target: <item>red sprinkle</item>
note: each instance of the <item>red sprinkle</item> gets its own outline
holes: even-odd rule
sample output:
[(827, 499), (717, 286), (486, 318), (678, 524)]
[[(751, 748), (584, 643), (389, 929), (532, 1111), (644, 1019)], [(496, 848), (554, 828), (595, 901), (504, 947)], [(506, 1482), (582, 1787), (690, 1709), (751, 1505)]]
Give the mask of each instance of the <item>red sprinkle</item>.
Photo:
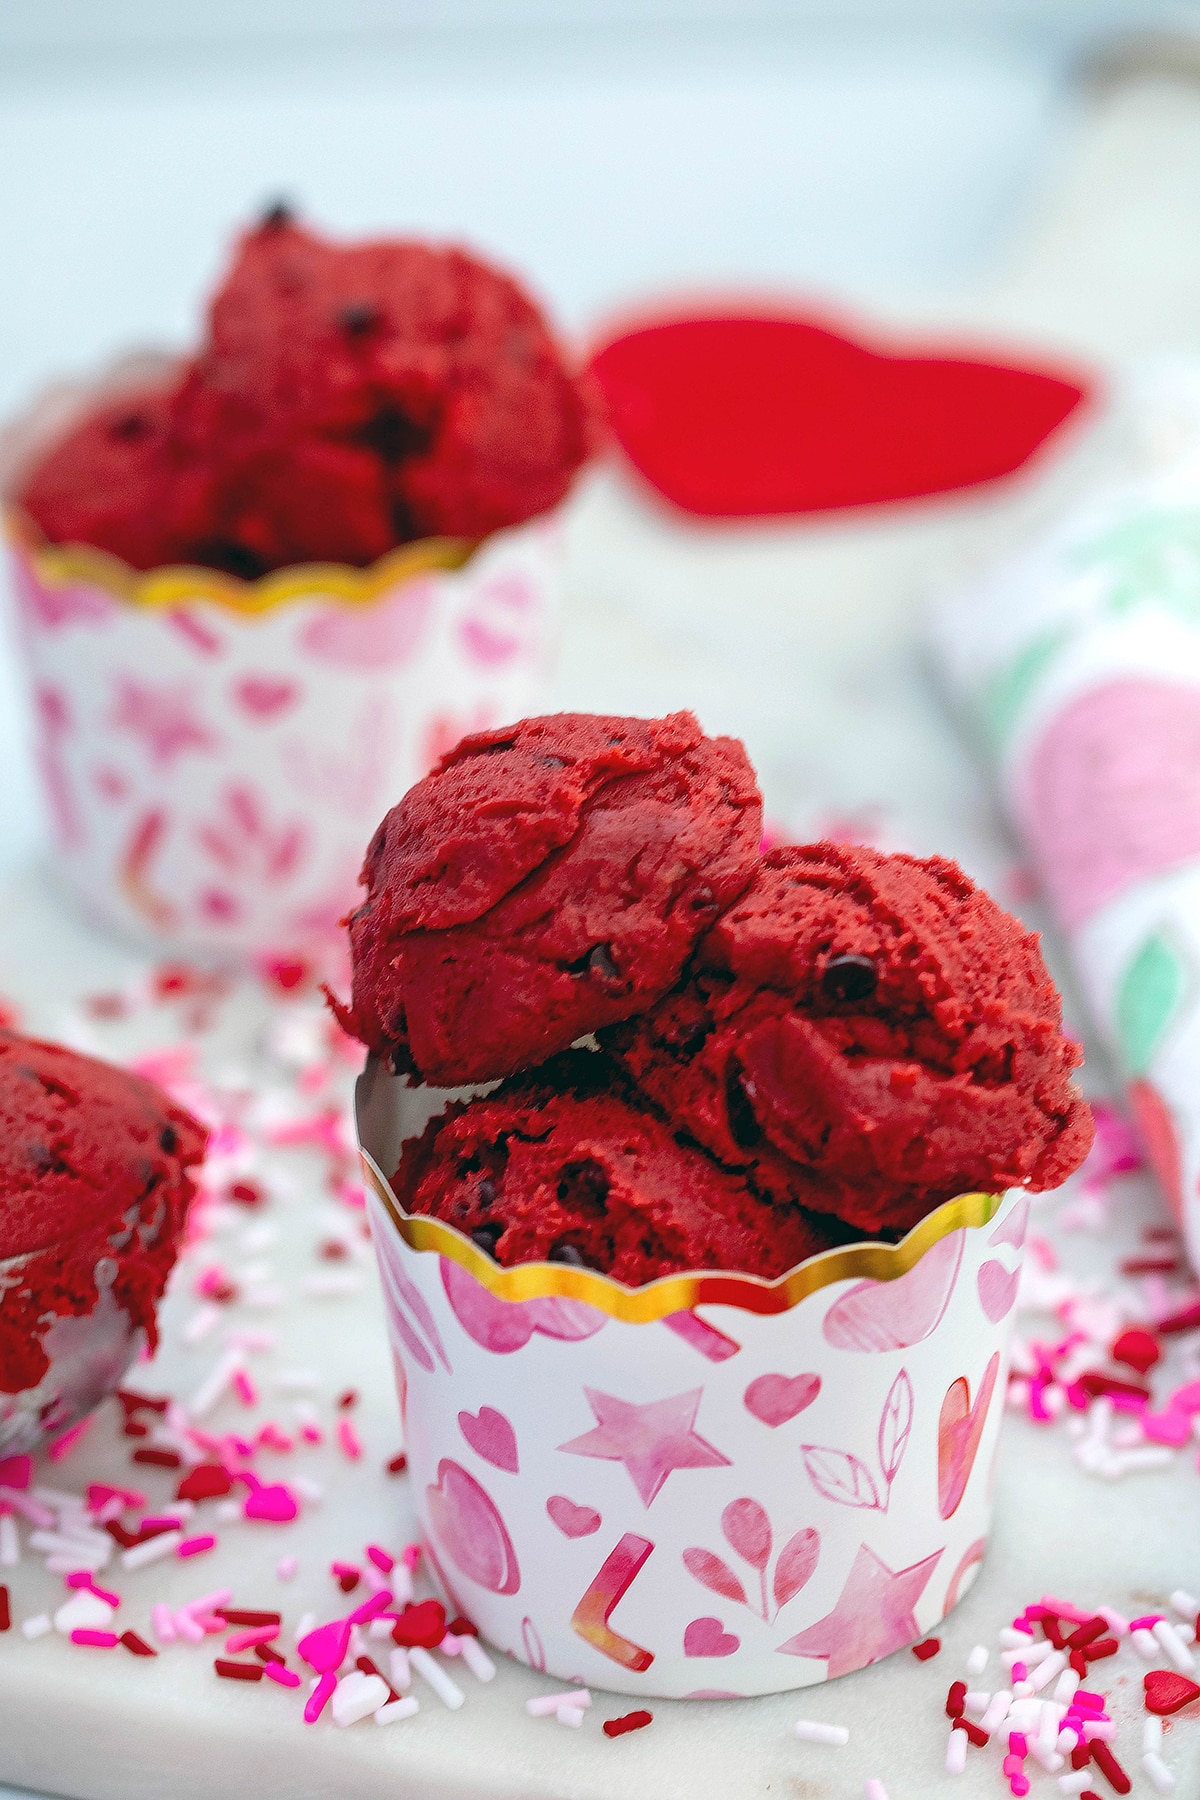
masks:
[(1150, 1390), (1143, 1385), (1108, 1376), (1098, 1370), (1087, 1370), (1078, 1377), (1077, 1384), (1084, 1394), (1092, 1398), (1103, 1396), (1115, 1398), (1125, 1397), (1133, 1399), (1150, 1400)]
[(404, 1472), (407, 1468), (408, 1459), (405, 1453), (399, 1453), (387, 1462), (385, 1471), (391, 1474), (398, 1474)]
[(1136, 1256), (1123, 1259), (1119, 1265), (1119, 1272), (1126, 1276), (1134, 1276), (1150, 1274), (1168, 1274), (1178, 1271), (1180, 1264), (1176, 1258), (1169, 1256)]
[(959, 1717), (956, 1721), (956, 1728), (964, 1730), (972, 1744), (977, 1747), (985, 1747), (989, 1742), (991, 1737), (976, 1724), (963, 1717)]
[(182, 1464), (182, 1458), (178, 1452), (170, 1449), (150, 1447), (133, 1451), (132, 1460), (136, 1463), (172, 1469), (178, 1469)]
[(8, 1631), (11, 1627), (11, 1610), (9, 1588), (5, 1585), (0, 1585), (0, 1631)]
[(947, 1716), (952, 1719), (961, 1719), (964, 1709), (967, 1689), (965, 1682), (960, 1680), (953, 1683), (948, 1690), (945, 1708)]
[(1089, 1646), (1083, 1653), (1088, 1663), (1117, 1654), (1119, 1647), (1118, 1639), (1112, 1637), (1106, 1637)]
[(127, 1629), (120, 1637), (120, 1643), (134, 1655), (142, 1657), (153, 1657), (159, 1653), (135, 1632)]
[(460, 1615), (449, 1622), (447, 1626), (448, 1634), (454, 1636), (469, 1636), (478, 1637), (479, 1633), (478, 1628), (472, 1621)]
[(1087, 1655), (1084, 1651), (1077, 1649), (1071, 1649), (1069, 1659), (1070, 1666), (1081, 1679), (1087, 1675), (1088, 1667)]
[(359, 1396), (357, 1390), (347, 1389), (340, 1394), (335, 1402), (337, 1409), (343, 1411), (351, 1409), (357, 1404)]
[(197, 1502), (207, 1499), (224, 1497), (231, 1492), (233, 1484), (230, 1475), (221, 1464), (200, 1464), (189, 1471), (181, 1480), (176, 1490), (176, 1499)]
[(614, 1738), (643, 1728), (652, 1722), (653, 1716), (649, 1710), (636, 1710), (625, 1715), (604, 1721), (602, 1729), (607, 1737)]
[(440, 1602), (430, 1599), (415, 1605), (407, 1605), (394, 1625), (392, 1632), (393, 1641), (404, 1648), (417, 1646), (432, 1650), (441, 1642), (446, 1633), (446, 1610)]
[(1091, 1760), (1092, 1748), (1092, 1741), (1086, 1740), (1080, 1742), (1071, 1752), (1071, 1764), (1074, 1771), (1079, 1771), (1088, 1765)]
[(1105, 1742), (1099, 1738), (1091, 1740), (1090, 1746), (1093, 1759), (1116, 1792), (1121, 1795), (1129, 1794), (1131, 1787), (1130, 1779)]
[(277, 1611), (256, 1611), (223, 1607), (217, 1607), (216, 1615), (230, 1625), (250, 1627), (281, 1624), (281, 1613)]
[(925, 1662), (940, 1652), (941, 1644), (940, 1639), (933, 1637), (911, 1646), (912, 1652), (920, 1661)]
[(1097, 1616), (1087, 1624), (1079, 1626), (1067, 1639), (1067, 1644), (1070, 1649), (1081, 1649), (1104, 1635), (1109, 1628), (1106, 1620)]
[(166, 1396), (150, 1396), (134, 1390), (118, 1389), (115, 1396), (126, 1411), (133, 1411), (148, 1409), (158, 1414), (165, 1414), (170, 1404), (170, 1399)]
[(1200, 1300), (1163, 1320), (1159, 1321), (1156, 1328), (1159, 1335), (1173, 1335), (1200, 1328)]
[(219, 1658), (214, 1661), (214, 1668), (217, 1675), (222, 1678), (254, 1682), (261, 1681), (263, 1674), (263, 1667), (261, 1663), (253, 1664)]
[(265, 1664), (269, 1663), (286, 1667), (286, 1659), (282, 1653), (269, 1644), (261, 1643), (254, 1646), (254, 1654)]

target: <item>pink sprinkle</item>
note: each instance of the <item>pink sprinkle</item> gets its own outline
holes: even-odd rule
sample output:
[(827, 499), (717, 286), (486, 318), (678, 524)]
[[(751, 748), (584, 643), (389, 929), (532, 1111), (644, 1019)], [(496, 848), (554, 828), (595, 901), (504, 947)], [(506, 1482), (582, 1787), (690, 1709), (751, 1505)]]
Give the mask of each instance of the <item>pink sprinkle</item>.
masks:
[(1154, 1625), (1166, 1616), (1161, 1614), (1152, 1614), (1143, 1616), (1130, 1620), (1130, 1631), (1141, 1629), (1152, 1630)]
[(306, 1723), (314, 1723), (320, 1716), (337, 1686), (337, 1675), (331, 1672), (326, 1672), (320, 1676), (316, 1686), (305, 1705), (303, 1717)]
[(337, 1435), (340, 1446), (348, 1459), (355, 1461), (361, 1459), (363, 1451), (361, 1442), (350, 1418), (343, 1414), (337, 1421)]
[(304, 1424), (301, 1428), (301, 1436), (303, 1441), (311, 1445), (320, 1445), (323, 1441), (323, 1434), (319, 1428), (310, 1424)]
[(50, 1442), (47, 1448), (50, 1459), (56, 1462), (62, 1459), (90, 1428), (94, 1420), (94, 1415), (88, 1414), (65, 1432)]
[(167, 1644), (175, 1642), (178, 1635), (170, 1609), (166, 1604), (160, 1602), (153, 1605), (151, 1609), (151, 1623), (154, 1634), (160, 1643)]
[(0, 1486), (20, 1490), (28, 1489), (33, 1473), (33, 1458), (26, 1454), (21, 1454), (0, 1459)]
[(359, 1580), (361, 1572), (357, 1566), (338, 1560), (333, 1560), (330, 1565), (330, 1571), (336, 1579)]
[(1028, 1753), (1026, 1733), (1014, 1731), (1009, 1734), (1009, 1752), (1023, 1760)]
[(197, 1297), (209, 1299), (227, 1299), (234, 1285), (230, 1277), (221, 1265), (216, 1264), (202, 1270), (195, 1283), (195, 1292)]
[(301, 1678), (298, 1673), (277, 1663), (268, 1661), (263, 1666), (263, 1672), (266, 1677), (287, 1688), (294, 1688), (301, 1685)]
[(1168, 1399), (1167, 1410), (1176, 1410), (1194, 1414), (1200, 1411), (1200, 1379), (1175, 1389)]
[(183, 1516), (179, 1514), (169, 1514), (165, 1515), (148, 1515), (142, 1518), (138, 1529), (142, 1531), (162, 1532), (178, 1528), (184, 1523)]
[(294, 1447), (293, 1439), (285, 1435), (273, 1421), (268, 1421), (260, 1430), (258, 1436), (258, 1442), (262, 1447), (276, 1450), (282, 1452), (290, 1452)]
[(209, 1551), (216, 1547), (217, 1539), (213, 1534), (205, 1534), (182, 1541), (177, 1547), (176, 1555), (181, 1558), (186, 1558)]
[(1020, 1776), (1023, 1772), (1023, 1756), (1011, 1752), (1003, 1758), (1002, 1767), (1002, 1773), (1007, 1776)]
[(233, 1597), (232, 1589), (224, 1587), (201, 1596), (186, 1604), (180, 1610), (191, 1616), (212, 1612), (229, 1604)]
[(387, 1611), (392, 1602), (392, 1593), (385, 1589), (371, 1595), (368, 1599), (360, 1604), (348, 1617), (348, 1623), (352, 1625), (365, 1623)]
[(231, 1634), (226, 1643), (226, 1650), (231, 1656), (259, 1644), (267, 1643), (279, 1635), (280, 1626), (268, 1624), (241, 1630)]
[(238, 1435), (231, 1433), (226, 1436), (225, 1443), (231, 1450), (234, 1457), (252, 1459), (256, 1453), (256, 1446)]
[(1052, 1421), (1053, 1415), (1046, 1404), (1044, 1397), (1046, 1392), (1054, 1383), (1045, 1378), (1040, 1378), (1030, 1383), (1028, 1408), (1030, 1416), (1035, 1422), (1048, 1423)]
[(335, 1620), (318, 1627), (301, 1638), (297, 1646), (298, 1655), (317, 1673), (324, 1675), (339, 1668), (345, 1658), (350, 1636), (351, 1622), (347, 1620)]
[(277, 1524), (289, 1523), (297, 1517), (300, 1508), (289, 1488), (283, 1484), (259, 1485), (246, 1498), (243, 1510), (247, 1518), (258, 1519)]
[(1023, 1681), (1027, 1679), (1028, 1675), (1028, 1670), (1026, 1664), (1018, 1661), (1013, 1664), (1011, 1672), (1012, 1679), (1015, 1681)]
[(237, 1369), (233, 1376), (233, 1385), (241, 1403), (249, 1408), (257, 1403), (258, 1396), (256, 1387), (251, 1377), (245, 1369)]
[(387, 1551), (376, 1545), (368, 1545), (366, 1553), (372, 1563), (384, 1573), (389, 1574), (395, 1566), (395, 1560)]
[(1141, 1417), (1141, 1428), (1145, 1437), (1153, 1442), (1178, 1447), (1186, 1443), (1191, 1434), (1191, 1416), (1186, 1412), (1169, 1407), (1161, 1413), (1144, 1411)]
[(1023, 1800), (1030, 1790), (1030, 1780), (1023, 1774), (1013, 1774), (1009, 1780), (1010, 1790), (1017, 1800)]
[(1023, 1616), (1012, 1620), (1012, 1628), (1023, 1633), (1032, 1639), (1034, 1635), (1032, 1628), (1026, 1617)]
[(114, 1632), (76, 1628), (71, 1631), (69, 1640), (76, 1644), (100, 1648), (113, 1648), (120, 1642), (119, 1637)]
[(205, 1635), (205, 1629), (188, 1610), (180, 1609), (174, 1614), (173, 1621), (177, 1635), (194, 1644), (202, 1642)]
[(66, 1586), (75, 1589), (85, 1589), (114, 1608), (120, 1606), (121, 1598), (117, 1593), (99, 1587), (90, 1571), (73, 1571), (65, 1577)]
[(1071, 1604), (1049, 1595), (1043, 1595), (1041, 1604), (1049, 1611), (1061, 1618), (1069, 1620), (1077, 1624), (1088, 1624), (1096, 1614), (1081, 1610)]
[(401, 1550), (401, 1560), (410, 1573), (414, 1573), (419, 1565), (422, 1553), (420, 1544), (410, 1543)]
[(289, 1555), (280, 1559), (276, 1567), (277, 1577), (283, 1581), (291, 1581), (298, 1572), (299, 1564), (298, 1559), (294, 1556)]
[(1104, 1713), (1106, 1705), (1105, 1696), (1092, 1691), (1078, 1689), (1073, 1698), (1072, 1707), (1085, 1709), (1092, 1712)]

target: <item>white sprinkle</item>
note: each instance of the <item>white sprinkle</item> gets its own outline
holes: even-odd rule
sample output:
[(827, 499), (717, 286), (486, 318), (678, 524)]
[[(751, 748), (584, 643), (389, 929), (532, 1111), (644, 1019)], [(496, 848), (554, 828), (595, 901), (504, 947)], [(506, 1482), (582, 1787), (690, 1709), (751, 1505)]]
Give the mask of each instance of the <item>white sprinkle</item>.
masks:
[(195, 1644), (202, 1642), (206, 1634), (203, 1624), (186, 1609), (179, 1609), (173, 1616), (173, 1622), (176, 1632), (188, 1642)]
[(1060, 1754), (1067, 1755), (1078, 1746), (1080, 1739), (1079, 1734), (1074, 1727), (1067, 1726), (1062, 1728), (1057, 1737), (1054, 1747)]
[(1149, 1662), (1157, 1661), (1159, 1653), (1159, 1645), (1152, 1632), (1143, 1626), (1131, 1631), (1131, 1640), (1134, 1648), (1143, 1659)]
[(1108, 1741), (1115, 1737), (1117, 1732), (1117, 1727), (1115, 1722), (1109, 1719), (1094, 1719), (1085, 1721), (1082, 1726), (1082, 1730), (1085, 1741), (1096, 1739)]
[(411, 1685), (411, 1672), (407, 1650), (401, 1646), (397, 1646), (391, 1651), (389, 1659), (389, 1673), (391, 1687), (400, 1693), (404, 1693)]
[(1170, 1595), (1170, 1603), (1173, 1609), (1183, 1618), (1189, 1622), (1194, 1622), (1200, 1610), (1200, 1601), (1187, 1591), (1182, 1589), (1177, 1589)]
[(105, 1553), (111, 1555), (113, 1546), (111, 1538), (106, 1539), (104, 1534), (89, 1533), (87, 1537), (76, 1538), (45, 1530), (36, 1530), (30, 1533), (28, 1541), (30, 1548), (44, 1553), (66, 1556), (76, 1553), (91, 1559)]
[(300, 1285), (302, 1294), (312, 1298), (330, 1298), (348, 1296), (360, 1293), (365, 1285), (364, 1275), (352, 1270), (330, 1270), (311, 1274), (303, 1278)]
[(307, 1501), (312, 1504), (319, 1504), (324, 1499), (324, 1488), (320, 1485), (306, 1476), (296, 1474), (290, 1476), (290, 1485)]
[(255, 1354), (269, 1352), (275, 1349), (278, 1343), (278, 1332), (268, 1328), (254, 1328), (236, 1327), (226, 1331), (224, 1340), (229, 1346), (242, 1349)]
[(1008, 1715), (1013, 1699), (1012, 1691), (1001, 1688), (994, 1693), (984, 1714), (979, 1723), (981, 1729), (990, 1733), (998, 1728)]
[(1065, 1796), (1077, 1796), (1091, 1786), (1092, 1780), (1092, 1773), (1089, 1768), (1058, 1777), (1056, 1785), (1058, 1792)]
[(477, 1638), (469, 1634), (464, 1634), (460, 1639), (460, 1655), (462, 1660), (478, 1680), (485, 1683), (491, 1681), (496, 1673), (496, 1667)]
[(393, 1620), (389, 1617), (380, 1617), (371, 1620), (367, 1627), (367, 1636), (371, 1641), (381, 1642), (391, 1637), (393, 1626)]
[(225, 1524), (235, 1523), (243, 1517), (243, 1502), (232, 1498), (226, 1498), (217, 1502), (214, 1508), (214, 1515), (218, 1522)]
[(888, 1796), (882, 1782), (876, 1778), (868, 1778), (864, 1784), (864, 1792), (865, 1800), (888, 1800)]
[(115, 1607), (86, 1589), (78, 1589), (54, 1612), (53, 1621), (56, 1630), (63, 1636), (69, 1636), (74, 1629), (104, 1630), (108, 1629), (115, 1614)]
[(1036, 1647), (1032, 1633), (1026, 1633), (1014, 1627), (1002, 1627), (998, 1634), (998, 1640), (1003, 1647), (1025, 1651), (1032, 1650)]
[(1026, 1678), (1013, 1683), (1013, 1692), (1015, 1699), (1020, 1700), (1026, 1699), (1034, 1695), (1034, 1688), (1032, 1682)]
[(48, 1573), (67, 1575), (83, 1568), (92, 1574), (98, 1572), (106, 1566), (109, 1558), (99, 1553), (90, 1553), (77, 1549), (68, 1554), (56, 1554), (48, 1556), (43, 1565)]
[(1142, 1756), (1142, 1766), (1158, 1793), (1163, 1795), (1172, 1793), (1176, 1787), (1175, 1777), (1159, 1756), (1153, 1752), (1148, 1752)]
[(383, 1726), (399, 1722), (412, 1716), (419, 1711), (419, 1700), (414, 1696), (409, 1695), (398, 1699), (383, 1706), (373, 1714), (375, 1724)]
[(271, 1248), (277, 1243), (279, 1236), (279, 1226), (265, 1219), (252, 1225), (243, 1233), (240, 1243), (240, 1248), (246, 1255), (255, 1255)]
[(195, 1392), (188, 1406), (188, 1411), (193, 1419), (199, 1419), (207, 1415), (224, 1395), (230, 1387), (236, 1374), (244, 1368), (244, 1357), (240, 1351), (228, 1350), (218, 1360)]
[(52, 1486), (37, 1484), (31, 1490), (35, 1498), (60, 1511), (67, 1509), (82, 1513), (86, 1512), (86, 1501), (82, 1494), (66, 1490), (62, 1490)]
[(1054, 1689), (1053, 1698), (1054, 1702), (1061, 1706), (1067, 1706), (1080, 1686), (1081, 1679), (1075, 1669), (1067, 1668), (1059, 1677)]
[(26, 1639), (33, 1640), (53, 1632), (53, 1624), (48, 1614), (42, 1613), (26, 1619), (21, 1626), (22, 1632)]
[(180, 1530), (171, 1530), (121, 1552), (121, 1564), (127, 1570), (136, 1570), (165, 1558), (173, 1553), (184, 1536)]
[(581, 1728), (585, 1714), (583, 1709), (563, 1704), (556, 1709), (555, 1718), (561, 1724), (575, 1728)]
[(1052, 1751), (1056, 1744), (1060, 1720), (1062, 1715), (1059, 1707), (1052, 1701), (1042, 1703), (1036, 1740), (1047, 1752)]
[(948, 1773), (959, 1776), (966, 1770), (967, 1732), (957, 1728), (952, 1728), (949, 1734), (945, 1760), (945, 1766)]
[(1118, 1638), (1124, 1638), (1130, 1634), (1130, 1622), (1122, 1615), (1110, 1607), (1101, 1606), (1096, 1609), (1097, 1616), (1103, 1617), (1109, 1626), (1112, 1634)]
[(1176, 1627), (1165, 1619), (1159, 1619), (1152, 1628), (1152, 1632), (1167, 1659), (1179, 1673), (1189, 1674), (1196, 1668), (1195, 1659), (1191, 1651), (1184, 1642)]
[(414, 1596), (412, 1573), (402, 1562), (397, 1562), (389, 1576), (393, 1594), (393, 1601), (396, 1606), (402, 1606), (412, 1601)]
[(801, 1719), (793, 1727), (795, 1736), (805, 1741), (837, 1746), (845, 1746), (849, 1739), (849, 1731), (846, 1727)]
[(409, 1659), (412, 1667), (434, 1690), (446, 1706), (452, 1710), (461, 1707), (465, 1699), (464, 1693), (427, 1651), (419, 1646), (409, 1647)]
[(348, 1727), (377, 1712), (388, 1703), (388, 1684), (379, 1676), (353, 1670), (340, 1680), (331, 1698), (330, 1708), (334, 1723), (341, 1727)]
[(0, 1502), (6, 1503), (10, 1508), (36, 1527), (43, 1528), (53, 1528), (56, 1522), (54, 1513), (48, 1508), (23, 1491), (0, 1485)]
[(317, 1625), (317, 1615), (311, 1611), (306, 1611), (301, 1617), (297, 1625), (295, 1636), (297, 1643), (311, 1631)]
[(305, 1399), (299, 1399), (293, 1403), (293, 1413), (299, 1425), (319, 1428), (320, 1420), (318, 1412), (311, 1400)]
[(1053, 1750), (1045, 1748), (1042, 1744), (1035, 1740), (1028, 1743), (1028, 1754), (1033, 1757), (1047, 1773), (1054, 1774), (1064, 1766), (1065, 1758)]
[(1053, 1651), (1050, 1655), (1042, 1660), (1036, 1669), (1031, 1672), (1029, 1679), (1030, 1688), (1036, 1694), (1057, 1678), (1068, 1665), (1069, 1658), (1065, 1651)]
[(1142, 1747), (1144, 1753), (1156, 1753), (1161, 1749), (1163, 1737), (1162, 1718), (1155, 1715), (1146, 1715), (1143, 1726), (1143, 1743)]
[(299, 1565), (298, 1559), (292, 1555), (288, 1555), (281, 1558), (276, 1566), (277, 1577), (280, 1581), (289, 1582), (294, 1579), (298, 1571)]
[(8, 1513), (0, 1515), (0, 1567), (11, 1568), (19, 1566), (21, 1559), (19, 1536), (15, 1519)]
[(183, 1327), (180, 1335), (184, 1344), (191, 1346), (201, 1342), (220, 1322), (222, 1315), (222, 1309), (213, 1303), (205, 1303), (198, 1307)]
[(276, 1283), (247, 1288), (243, 1291), (242, 1300), (246, 1306), (259, 1310), (273, 1310), (283, 1304), (286, 1297), (284, 1289)]
[(987, 1710), (992, 1698), (992, 1693), (988, 1691), (974, 1690), (967, 1690), (964, 1699), (964, 1710), (982, 1715)]
[(589, 1689), (579, 1688), (549, 1695), (537, 1696), (526, 1701), (525, 1708), (528, 1714), (533, 1717), (549, 1716), (556, 1712), (559, 1705), (566, 1704), (578, 1707), (590, 1707), (592, 1700)]
[(975, 1677), (982, 1673), (986, 1667), (989, 1659), (989, 1653), (986, 1647), (982, 1645), (976, 1645), (970, 1652), (966, 1661), (966, 1671), (968, 1675)]

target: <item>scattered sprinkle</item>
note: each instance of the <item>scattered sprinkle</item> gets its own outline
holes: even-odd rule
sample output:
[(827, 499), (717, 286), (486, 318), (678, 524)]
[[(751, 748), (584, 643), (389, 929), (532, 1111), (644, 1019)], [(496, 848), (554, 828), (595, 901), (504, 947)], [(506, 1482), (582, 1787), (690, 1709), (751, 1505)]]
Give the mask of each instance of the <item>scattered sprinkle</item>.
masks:
[(653, 1716), (649, 1710), (636, 1710), (629, 1713), (603, 1722), (603, 1730), (606, 1736), (613, 1738), (644, 1728), (652, 1722)]

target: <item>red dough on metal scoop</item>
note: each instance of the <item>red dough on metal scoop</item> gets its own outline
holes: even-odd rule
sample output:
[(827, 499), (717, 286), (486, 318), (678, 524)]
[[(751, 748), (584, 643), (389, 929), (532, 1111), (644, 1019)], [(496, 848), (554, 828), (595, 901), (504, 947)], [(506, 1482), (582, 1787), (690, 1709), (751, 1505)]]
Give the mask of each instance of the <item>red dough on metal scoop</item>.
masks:
[(205, 1134), (199, 1123), (149, 1083), (128, 1072), (61, 1047), (0, 1030), (0, 1265), (19, 1258), (0, 1279), (0, 1393), (19, 1393), (38, 1384), (50, 1363), (41, 1342), (53, 1318), (92, 1314), (104, 1285), (152, 1347), (156, 1340), (155, 1305), (173, 1266), (193, 1189), (189, 1171), (203, 1156)]
[(572, 714), (554, 715), (466, 738), (387, 815), (367, 853), (361, 878), (368, 894), (349, 922), (354, 972), (351, 1007), (338, 1009), (342, 1024), (394, 1067), (440, 1087), (487, 1080), (530, 1068), (588, 1033), (647, 1009), (673, 985), (701, 935), (750, 883), (761, 837), (761, 798), (743, 746), (734, 740), (705, 738), (692, 714), (680, 713), (655, 721)]
[(550, 1260), (597, 1269), (634, 1288), (669, 1273), (698, 1269), (734, 1270), (774, 1278), (836, 1241), (826, 1221), (810, 1220), (795, 1206), (774, 1208), (702, 1151), (677, 1141), (670, 1128), (645, 1108), (605, 1056), (576, 1050), (466, 1106), (455, 1104), (404, 1149), (392, 1186), (406, 1212), (432, 1215), (459, 1228), (503, 1266)]
[(645, 1016), (602, 1034), (642, 1090), (673, 1123), (776, 1198), (791, 1197), (866, 1231), (908, 1229), (938, 1204), (964, 1191), (1055, 1187), (1083, 1161), (1094, 1133), (1090, 1110), (1070, 1076), (1083, 1052), (1061, 1033), (1061, 1004), (1034, 937), (950, 863), (824, 843), (773, 851), (763, 859), (754, 883), (703, 938), (686, 982)]

